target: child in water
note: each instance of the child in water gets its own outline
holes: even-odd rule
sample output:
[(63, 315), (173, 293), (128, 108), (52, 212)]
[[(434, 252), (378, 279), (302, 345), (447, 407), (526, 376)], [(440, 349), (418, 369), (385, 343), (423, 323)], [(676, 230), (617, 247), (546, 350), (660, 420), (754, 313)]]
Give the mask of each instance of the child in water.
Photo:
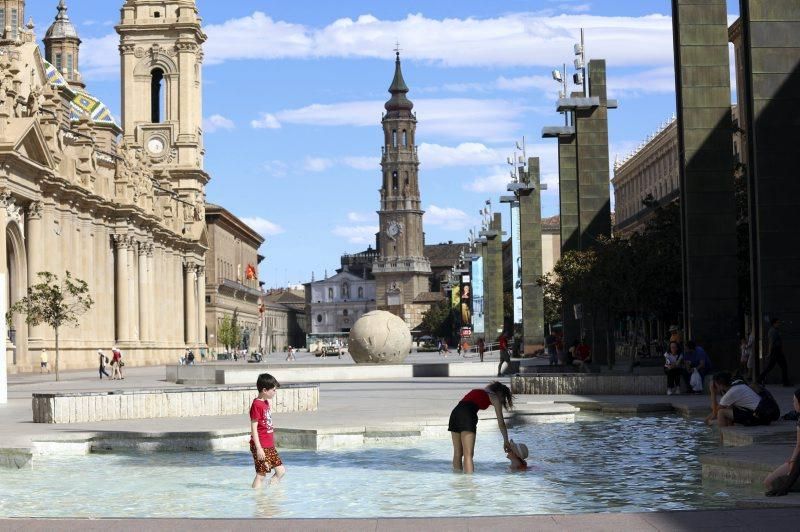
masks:
[(529, 454), (527, 446), (525, 444), (517, 443), (510, 439), (510, 445), (506, 453), (506, 457), (510, 460), (510, 471), (523, 471), (529, 469), (526, 460)]

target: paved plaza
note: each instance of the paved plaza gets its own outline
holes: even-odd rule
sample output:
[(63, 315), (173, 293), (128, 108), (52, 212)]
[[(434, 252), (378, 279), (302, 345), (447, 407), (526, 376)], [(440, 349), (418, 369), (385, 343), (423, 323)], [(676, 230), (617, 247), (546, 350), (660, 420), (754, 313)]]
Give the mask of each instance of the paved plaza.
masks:
[[(492, 527), (504, 530), (624, 530), (788, 530), (800, 507), (800, 497), (794, 495), (773, 499), (763, 497), (736, 502), (738, 510), (714, 511), (662, 512), (639, 514), (561, 515), (520, 517), (454, 518), (419, 521), (414, 519), (316, 520), (270, 520), (270, 528), (277, 530), (410, 530), (432, 527), (443, 530), (484, 530)], [(39, 392), (79, 392), (145, 389), (180, 389), (181, 385), (165, 382), (165, 366), (127, 368), (124, 381), (101, 381), (90, 371), (64, 372), (61, 382), (55, 383), (52, 375), (22, 374), (12, 376), (9, 383), (10, 403), (0, 409), (0, 450), (27, 448), (35, 441), (80, 441), (99, 435), (125, 434), (129, 438), (181, 433), (216, 435), (244, 435), (248, 429), (244, 416), (147, 419), (59, 425), (31, 423), (30, 395)], [(344, 431), (357, 427), (390, 430), (434, 420), (445, 421), (453, 404), (470, 388), (481, 386), (493, 377), (423, 378), (320, 383), (320, 408), (317, 412), (274, 414), (278, 429), (308, 429)], [(677, 413), (697, 418), (706, 415), (708, 398), (704, 395), (654, 396), (520, 396), (517, 403), (554, 401), (573, 404), (585, 410), (616, 414), (646, 414), (670, 409)], [(246, 520), (216, 521), (192, 520), (101, 520), (94, 521), (66, 520), (0, 520), (0, 529), (27, 530), (95, 530), (111, 528), (123, 530), (183, 530), (208, 525), (229, 530), (248, 530), (263, 526), (262, 522)], [(761, 443), (775, 437), (772, 433), (760, 434), (756, 432), (751, 439), (752, 447), (726, 447), (721, 460), (750, 460), (764, 463), (779, 462), (792, 449), (788, 440), (779, 445)], [(295, 364), (318, 366), (352, 364), (347, 358), (320, 359), (302, 352)], [(790, 403), (791, 389), (777, 388), (773, 390), (784, 411)], [(286, 365), (283, 355), (278, 354), (259, 366), (268, 372), (271, 367)], [(418, 362), (441, 360), (440, 356), (435, 353), (411, 355)]]

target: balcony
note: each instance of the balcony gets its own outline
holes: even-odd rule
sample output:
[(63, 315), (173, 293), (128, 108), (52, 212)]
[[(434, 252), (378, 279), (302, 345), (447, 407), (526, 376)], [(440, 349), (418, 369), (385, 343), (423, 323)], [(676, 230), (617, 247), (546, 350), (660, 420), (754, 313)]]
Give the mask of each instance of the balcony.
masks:
[(257, 298), (264, 294), (259, 290), (230, 279), (220, 277), (218, 280), (218, 288), (221, 292), (223, 288), (229, 291), (238, 292)]

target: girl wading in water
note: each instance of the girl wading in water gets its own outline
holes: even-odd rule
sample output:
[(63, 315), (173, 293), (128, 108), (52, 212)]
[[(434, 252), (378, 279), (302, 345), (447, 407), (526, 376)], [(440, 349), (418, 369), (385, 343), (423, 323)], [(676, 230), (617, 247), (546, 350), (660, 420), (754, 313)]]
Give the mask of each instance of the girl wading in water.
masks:
[(453, 470), (468, 473), (473, 473), (474, 469), (473, 459), (479, 410), (485, 410), (492, 406), (495, 410), (499, 427), (504, 440), (504, 449), (507, 453), (511, 448), (506, 427), (503, 416), (503, 408), (511, 410), (513, 403), (513, 397), (509, 388), (496, 380), (483, 389), (474, 389), (467, 393), (453, 410), (450, 416), (448, 429), (452, 434), (452, 439), (454, 451), (453, 462)]

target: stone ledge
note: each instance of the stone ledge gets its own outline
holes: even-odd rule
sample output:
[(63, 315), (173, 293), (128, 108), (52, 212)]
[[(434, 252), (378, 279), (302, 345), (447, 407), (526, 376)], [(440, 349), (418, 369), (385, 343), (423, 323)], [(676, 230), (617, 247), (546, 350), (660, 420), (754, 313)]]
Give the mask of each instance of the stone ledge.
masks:
[(580, 374), (566, 374), (514, 375), (511, 379), (511, 388), (513, 393), (518, 394), (565, 395), (663, 395), (666, 385), (666, 377), (662, 375), (651, 376), (647, 375), (611, 375), (578, 373)]
[[(101, 393), (32, 394), (33, 423), (75, 423), (154, 418), (239, 415), (247, 413), (256, 394), (252, 386), (223, 386), (225, 387), (151, 390), (137, 390)], [(271, 409), (276, 413), (316, 411), (319, 403), (319, 384), (306, 384), (302, 385), (287, 385), (279, 388)]]

